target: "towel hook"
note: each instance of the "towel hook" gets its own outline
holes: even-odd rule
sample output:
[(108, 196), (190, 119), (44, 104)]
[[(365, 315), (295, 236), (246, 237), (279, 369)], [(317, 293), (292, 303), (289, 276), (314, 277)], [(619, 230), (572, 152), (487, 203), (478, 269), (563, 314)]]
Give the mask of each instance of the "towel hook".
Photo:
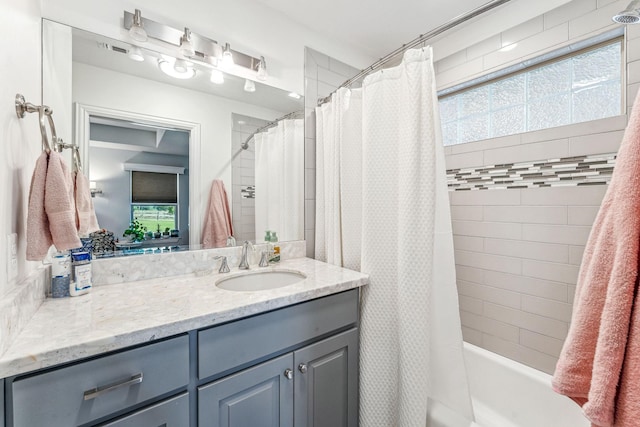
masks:
[(48, 120), (53, 143), (58, 140), (52, 115), (53, 113), (51, 108), (45, 105), (37, 106), (26, 101), (23, 95), (19, 94), (16, 94), (15, 101), (15, 107), (18, 118), (24, 118), (26, 113), (31, 113), (38, 112), (39, 116), (39, 122), (42, 139), (43, 149), (48, 153), (51, 151), (53, 147), (48, 138), (46, 127), (46, 123)]

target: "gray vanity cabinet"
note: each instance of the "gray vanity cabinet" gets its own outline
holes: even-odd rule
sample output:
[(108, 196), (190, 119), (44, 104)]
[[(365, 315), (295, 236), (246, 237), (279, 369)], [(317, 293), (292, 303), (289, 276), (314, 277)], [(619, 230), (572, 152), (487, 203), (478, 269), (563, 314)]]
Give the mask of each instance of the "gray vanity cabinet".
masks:
[(232, 375), (198, 389), (198, 427), (293, 427), (293, 368), (293, 357), (290, 353)]
[(4, 427), (5, 425), (4, 404), (5, 401), (4, 396), (4, 379), (0, 379), (0, 427)]

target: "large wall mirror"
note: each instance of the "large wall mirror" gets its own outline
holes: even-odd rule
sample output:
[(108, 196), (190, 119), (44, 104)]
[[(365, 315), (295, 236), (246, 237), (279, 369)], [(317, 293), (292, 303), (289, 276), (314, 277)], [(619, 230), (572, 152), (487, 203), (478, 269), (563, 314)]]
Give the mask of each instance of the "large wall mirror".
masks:
[[(91, 181), (94, 205), (100, 227), (113, 233), (118, 242), (116, 254), (140, 253), (201, 247), (203, 231), (211, 212), (220, 208), (220, 192), (210, 192), (214, 180), (220, 180), (226, 191), (234, 237), (239, 245), (245, 240), (262, 242), (266, 230), (276, 231), (282, 241), (304, 239), (304, 140), (303, 117), (304, 101), (301, 96), (238, 73), (226, 72), (221, 76), (196, 63), (188, 64), (189, 73), (175, 73), (182, 66), (164, 51), (148, 44), (141, 46), (45, 20), (43, 24), (43, 101), (53, 107), (57, 122), (63, 121), (61, 134), (80, 147), (83, 171)], [(144, 228), (144, 238), (131, 242), (122, 235), (134, 219)], [(231, 239), (221, 239), (207, 247), (225, 246)], [(287, 116), (276, 124), (268, 126), (272, 121)]]

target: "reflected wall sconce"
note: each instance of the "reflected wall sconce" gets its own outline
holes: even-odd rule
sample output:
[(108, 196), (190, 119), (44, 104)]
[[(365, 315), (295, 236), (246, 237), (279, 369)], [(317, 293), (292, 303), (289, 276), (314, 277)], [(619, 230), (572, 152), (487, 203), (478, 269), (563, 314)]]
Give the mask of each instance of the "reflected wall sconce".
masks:
[[(158, 60), (158, 65), (161, 71), (167, 75), (174, 78), (183, 79), (188, 79), (192, 78), (196, 75), (196, 71), (193, 67), (189, 66), (187, 62), (181, 59), (178, 59), (173, 62), (168, 58), (163, 58)], [(180, 60), (183, 63), (179, 63)]]
[(147, 42), (148, 38), (147, 32), (145, 31), (142, 17), (140, 9), (136, 9), (132, 17), (132, 23), (129, 29), (129, 36), (134, 40), (142, 43)]
[(95, 197), (97, 193), (98, 194), (102, 194), (102, 190), (97, 187), (97, 182), (95, 181), (90, 181), (90, 187), (91, 197)]
[(180, 39), (180, 46), (179, 50), (181, 54), (185, 57), (190, 57), (195, 56), (195, 50), (191, 41), (191, 31), (185, 27), (184, 32)]
[(268, 75), (267, 72), (266, 62), (265, 61), (264, 56), (261, 56), (260, 59), (257, 70), (257, 76), (258, 80), (263, 81), (267, 80)]
[(226, 42), (222, 57), (222, 63), (225, 67), (229, 67), (234, 65), (234, 61), (232, 52), (231, 51), (230, 44)]
[(210, 81), (215, 84), (223, 84), (224, 82), (224, 77), (223, 73), (219, 70), (214, 68), (211, 72)]
[(132, 46), (130, 50), (127, 52), (127, 56), (131, 59), (135, 61), (141, 62), (144, 61), (144, 58), (142, 50), (137, 46)]
[(244, 86), (244, 91), (249, 92), (254, 92), (256, 91), (256, 87), (254, 81), (251, 80), (246, 78)]

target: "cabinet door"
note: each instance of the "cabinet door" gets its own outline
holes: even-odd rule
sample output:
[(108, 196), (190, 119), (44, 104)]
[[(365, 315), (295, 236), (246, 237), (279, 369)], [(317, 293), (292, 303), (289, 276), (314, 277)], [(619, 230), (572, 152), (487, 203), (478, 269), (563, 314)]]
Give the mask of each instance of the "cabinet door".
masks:
[(185, 427), (189, 426), (189, 405), (188, 392), (181, 395), (167, 400), (143, 409), (112, 422), (103, 425), (102, 427)]
[(355, 328), (294, 352), (294, 364), (296, 368), (295, 385), (294, 422), (296, 427), (358, 427), (358, 329)]
[(290, 353), (240, 372), (199, 388), (198, 393), (198, 427), (293, 427), (293, 355)]

